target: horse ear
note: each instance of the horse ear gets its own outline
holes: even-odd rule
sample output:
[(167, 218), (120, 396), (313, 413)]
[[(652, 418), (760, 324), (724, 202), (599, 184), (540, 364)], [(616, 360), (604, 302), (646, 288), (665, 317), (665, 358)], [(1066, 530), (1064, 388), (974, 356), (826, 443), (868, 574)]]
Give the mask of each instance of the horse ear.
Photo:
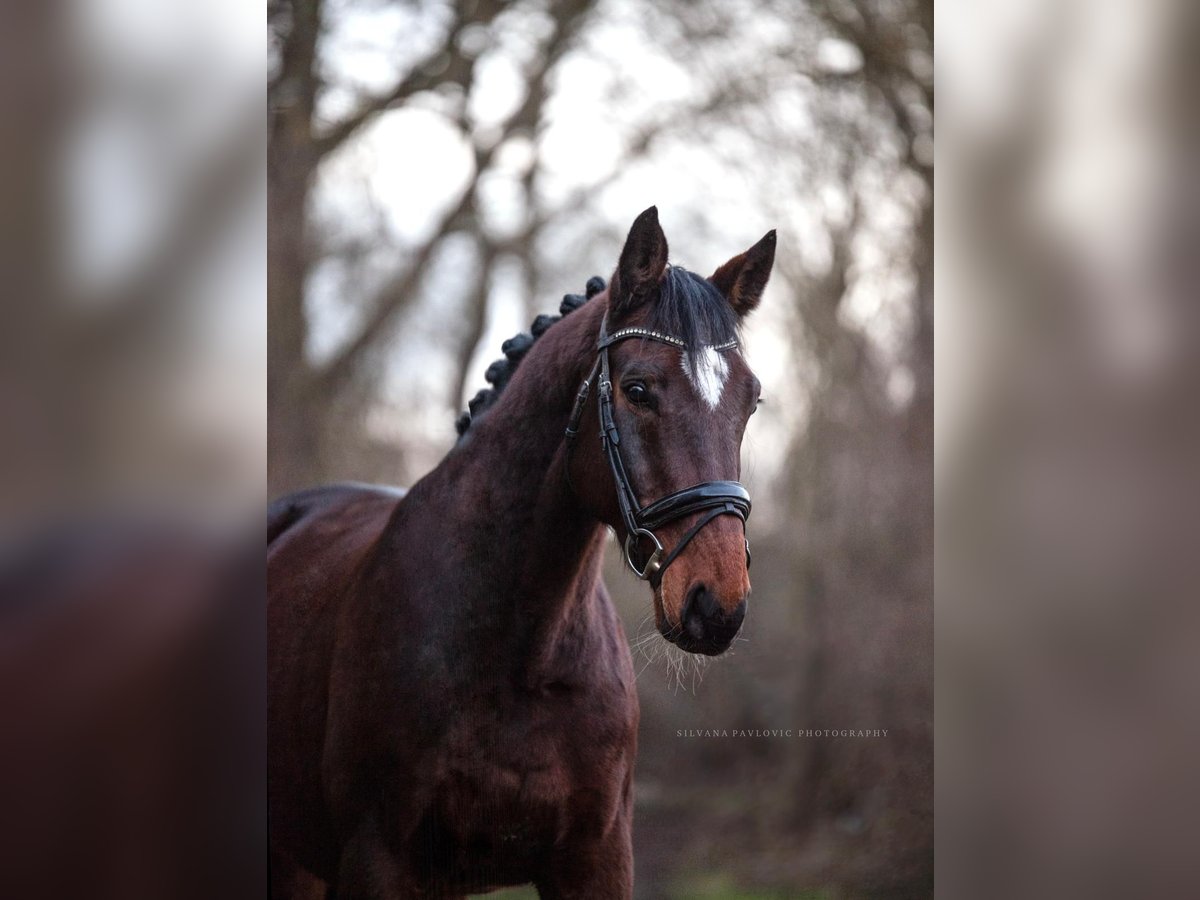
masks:
[(656, 205), (652, 206), (640, 214), (634, 222), (627, 237), (611, 287), (610, 298), (610, 308), (619, 313), (630, 311), (642, 302), (650, 290), (661, 280), (667, 264), (668, 247), (665, 235), (659, 223)]
[(750, 249), (732, 259), (717, 269), (709, 279), (727, 299), (740, 317), (744, 317), (758, 306), (772, 269), (776, 246), (776, 232), (772, 229)]

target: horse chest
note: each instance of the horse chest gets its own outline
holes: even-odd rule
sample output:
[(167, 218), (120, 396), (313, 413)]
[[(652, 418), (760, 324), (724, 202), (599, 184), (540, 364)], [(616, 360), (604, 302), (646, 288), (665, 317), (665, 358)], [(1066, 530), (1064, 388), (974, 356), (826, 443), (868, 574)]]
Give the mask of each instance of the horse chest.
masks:
[(536, 697), (464, 710), (448, 734), (431, 807), (419, 836), (427, 848), (431, 841), (445, 848), (445, 862), (452, 868), (456, 859), (471, 860), (474, 866), (509, 868), (529, 865), (579, 827), (608, 820), (619, 801), (627, 765), (632, 765), (632, 731), (635, 714), (626, 703), (596, 702), (584, 692), (552, 690)]

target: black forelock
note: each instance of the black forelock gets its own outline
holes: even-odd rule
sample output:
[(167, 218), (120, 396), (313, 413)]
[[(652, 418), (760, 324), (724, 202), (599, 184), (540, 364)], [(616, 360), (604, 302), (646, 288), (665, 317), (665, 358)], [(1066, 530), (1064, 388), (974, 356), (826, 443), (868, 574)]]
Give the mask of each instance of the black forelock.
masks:
[(713, 284), (706, 279), (679, 266), (668, 266), (659, 287), (659, 297), (648, 309), (645, 327), (668, 334), (683, 341), (690, 352), (710, 345), (723, 344), (738, 338), (739, 319), (732, 306)]

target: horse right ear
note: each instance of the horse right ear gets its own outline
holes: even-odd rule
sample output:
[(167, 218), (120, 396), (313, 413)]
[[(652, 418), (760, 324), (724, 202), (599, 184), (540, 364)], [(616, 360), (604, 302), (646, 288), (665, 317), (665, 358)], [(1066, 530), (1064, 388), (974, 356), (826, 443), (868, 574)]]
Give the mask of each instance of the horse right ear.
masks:
[(717, 269), (709, 279), (727, 299), (739, 317), (745, 317), (758, 306), (773, 266), (776, 247), (776, 231), (772, 230), (746, 252), (733, 258)]
[(610, 310), (618, 314), (628, 312), (640, 305), (662, 278), (667, 264), (668, 247), (665, 235), (659, 223), (656, 205), (652, 206), (640, 214), (634, 222), (627, 237), (610, 290)]

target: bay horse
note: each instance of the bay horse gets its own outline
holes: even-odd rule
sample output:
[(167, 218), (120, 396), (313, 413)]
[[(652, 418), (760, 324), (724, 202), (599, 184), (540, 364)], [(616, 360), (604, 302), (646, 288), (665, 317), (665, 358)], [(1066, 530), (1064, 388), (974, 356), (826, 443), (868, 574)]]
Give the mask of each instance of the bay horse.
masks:
[(750, 589), (745, 524), (750, 499), (739, 483), (741, 440), (761, 387), (737, 349), (740, 322), (758, 305), (775, 257), (774, 231), (705, 278), (668, 263), (666, 239), (653, 206), (634, 221), (609, 285), (594, 277), (585, 297), (567, 295), (560, 320), (539, 316), (532, 333), (506, 342), (506, 359), (487, 370), (493, 389), (478, 394), (459, 423), (460, 439), (439, 465), (406, 492), (356, 485), (323, 486), (274, 501), (268, 516), (269, 784), (272, 895), (292, 897), (311, 875), (339, 899), (453, 897), (532, 882), (542, 898), (630, 898), (632, 893), (632, 789), (639, 711), (632, 660), (623, 627), (600, 577), (607, 527), (623, 542), (628, 566), (651, 585), (655, 621), (663, 637), (686, 651), (714, 655), (726, 650), (741, 626)]

